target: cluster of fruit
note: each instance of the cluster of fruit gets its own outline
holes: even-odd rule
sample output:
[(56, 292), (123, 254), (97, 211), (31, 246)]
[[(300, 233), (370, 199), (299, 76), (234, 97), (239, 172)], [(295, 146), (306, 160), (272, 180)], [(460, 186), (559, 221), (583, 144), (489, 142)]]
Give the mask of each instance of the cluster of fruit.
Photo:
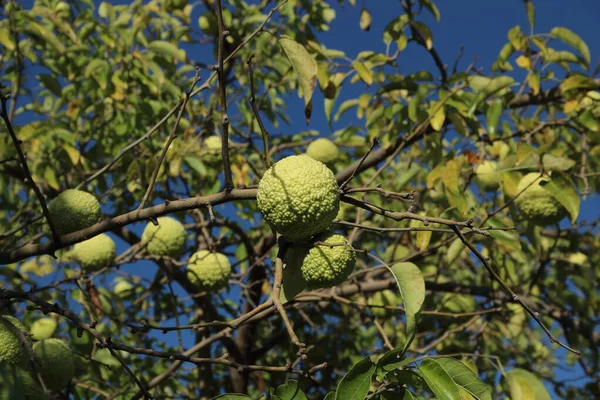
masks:
[(355, 253), (344, 236), (337, 234), (331, 230), (331, 226), (338, 213), (340, 205), (338, 184), (332, 171), (323, 163), (315, 158), (328, 161), (320, 156), (325, 154), (331, 162), (331, 153), (335, 153), (329, 143), (325, 143), (328, 151), (315, 151), (315, 146), (310, 147), (306, 154), (289, 156), (280, 160), (265, 173), (258, 185), (257, 205), (265, 220), (275, 231), (287, 239), (291, 244), (291, 248), (286, 252), (283, 280), (285, 298), (290, 299), (305, 288), (310, 289), (327, 288), (338, 284), (346, 280), (354, 268), (356, 260)]

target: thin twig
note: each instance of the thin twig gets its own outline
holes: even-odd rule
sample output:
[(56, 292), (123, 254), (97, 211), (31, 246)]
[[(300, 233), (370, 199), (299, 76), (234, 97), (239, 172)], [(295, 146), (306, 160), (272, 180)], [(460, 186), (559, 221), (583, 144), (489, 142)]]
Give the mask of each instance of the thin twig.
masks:
[(171, 144), (176, 138), (177, 130), (187, 104), (190, 98), (195, 86), (200, 79), (199, 74), (200, 69), (196, 66), (196, 71), (190, 89), (185, 92), (185, 96), (177, 117), (172, 129), (171, 133), (164, 146), (159, 156), (148, 187), (146, 192), (137, 210), (144, 208), (153, 192), (159, 172), (168, 150)]
[(229, 117), (227, 113), (226, 84), (226, 78), (224, 75), (224, 61), (225, 41), (230, 32), (226, 29), (223, 22), (222, 7), (221, 0), (216, 0), (216, 10), (218, 25), (218, 39), (217, 64), (216, 69), (218, 80), (220, 105), (222, 136), (222, 155), (225, 179), (225, 191), (228, 192), (234, 188), (229, 153)]
[(493, 280), (497, 282), (512, 299), (515, 302), (521, 305), (536, 321), (541, 327), (547, 335), (552, 343), (556, 343), (567, 350), (575, 354), (580, 355), (580, 351), (574, 349), (563, 343), (554, 336), (542, 321), (539, 313), (535, 311), (522, 301), (518, 295), (503, 281), (490, 264), (487, 257), (483, 256), (467, 238), (462, 233), (456, 226), (451, 226), (451, 227), (460, 239), (483, 264)]
[[(1, 108), (0, 115), (4, 121), (18, 156), (25, 178), (24, 183), (29, 185), (33, 190), (42, 208), (43, 214), (50, 228), (53, 241), (59, 247), (61, 242), (60, 236), (53, 223), (52, 218), (45, 202), (45, 198), (36, 184), (29, 169), (26, 159), (21, 147), (22, 141), (18, 139), (10, 120), (7, 107), (7, 103), (9, 96), (6, 96), (2, 93), (0, 93), (0, 98)], [(54, 251), (50, 250), (48, 254), (55, 258)], [(0, 85), (0, 90), (2, 90), (2, 85)]]
[(345, 188), (348, 184), (354, 177), (356, 173), (360, 170), (360, 168), (364, 162), (371, 153), (375, 147), (379, 144), (379, 139), (375, 137), (373, 140), (371, 145), (369, 149), (363, 156), (350, 176), (341, 184), (339, 188), (340, 192), (343, 192)]
[(250, 98), (249, 100), (255, 117), (259, 126), (261, 133), (263, 141), (263, 159), (266, 170), (270, 167), (269, 150), (269, 146), (268, 139), (269, 135), (263, 123), (256, 101), (256, 97), (254, 83), (254, 71), (253, 67), (252, 62), (254, 55), (251, 55), (247, 62), (249, 74), (250, 86)]

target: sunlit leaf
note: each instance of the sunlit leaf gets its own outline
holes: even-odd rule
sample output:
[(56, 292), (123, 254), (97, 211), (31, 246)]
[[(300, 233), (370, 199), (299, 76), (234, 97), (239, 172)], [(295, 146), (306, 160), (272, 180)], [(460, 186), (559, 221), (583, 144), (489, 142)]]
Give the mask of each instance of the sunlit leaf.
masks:
[(569, 29), (564, 27), (555, 27), (550, 31), (550, 35), (570, 45), (576, 49), (581, 54), (588, 65), (591, 61), (591, 57), (589, 49), (586, 43), (576, 34)]
[(425, 297), (425, 283), (421, 271), (415, 264), (408, 262), (401, 262), (393, 265), (389, 268), (393, 275), (397, 283), (404, 304), (406, 316), (406, 331), (407, 341), (404, 348), (408, 348), (414, 337), (416, 330), (417, 317), (423, 304)]
[(364, 7), (361, 11), (360, 18), (360, 28), (365, 31), (369, 31), (371, 26), (372, 21), (372, 17), (370, 12), (365, 8)]
[(436, 358), (436, 360), (444, 369), (457, 385), (461, 387), (477, 400), (492, 400), (492, 392), (490, 387), (479, 379), (477, 375), (461, 362), (453, 358), (447, 357)]
[(506, 373), (505, 378), (509, 389), (511, 400), (550, 400), (551, 398), (541, 381), (533, 374), (525, 370), (519, 368), (515, 368)]
[(571, 221), (574, 223), (578, 216), (580, 205), (580, 199), (575, 186), (571, 180), (563, 173), (556, 171), (552, 175), (551, 180), (547, 182), (543, 182), (540, 184), (543, 188), (554, 196), (567, 210), (571, 217)]
[(432, 392), (441, 400), (461, 400), (459, 388), (457, 385), (440, 363), (433, 359), (425, 359), (418, 367), (421, 374)]

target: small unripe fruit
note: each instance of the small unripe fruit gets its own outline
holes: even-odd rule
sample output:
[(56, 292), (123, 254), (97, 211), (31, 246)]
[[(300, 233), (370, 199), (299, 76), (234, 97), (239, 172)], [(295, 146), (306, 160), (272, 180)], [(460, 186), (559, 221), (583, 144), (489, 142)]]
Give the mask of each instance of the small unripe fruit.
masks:
[(40, 340), (47, 339), (52, 337), (55, 332), (58, 325), (57, 321), (54, 318), (48, 317), (35, 320), (30, 328), (30, 332), (34, 340)]
[[(294, 269), (300, 269), (302, 276), (306, 283), (306, 287), (310, 290), (335, 286), (345, 281), (353, 270), (355, 265), (356, 257), (354, 251), (350, 248), (347, 239), (341, 235), (330, 232), (325, 232), (316, 236), (314, 240), (326, 244), (316, 245), (305, 245), (299, 244), (287, 251), (286, 256), (286, 269), (289, 268), (292, 274)], [(327, 244), (332, 244), (332, 246), (327, 246)]]
[(46, 339), (33, 344), (33, 352), (36, 363), (37, 370), (40, 374), (46, 387), (52, 390), (59, 390), (67, 386), (73, 377), (75, 370), (75, 365), (73, 355), (66, 343), (58, 339)]
[(339, 154), (338, 148), (335, 143), (330, 140), (326, 138), (320, 138), (310, 143), (307, 147), (306, 154), (312, 158), (323, 163), (327, 164), (337, 159)]
[(231, 273), (231, 265), (228, 259), (224, 254), (218, 253), (211, 253), (206, 250), (202, 250), (193, 254), (190, 258), (187, 275), (189, 280), (193, 283), (199, 286), (200, 289), (206, 291), (216, 291), (226, 286), (229, 280)]
[(479, 187), (483, 190), (488, 191), (495, 191), (499, 187), (500, 181), (500, 176), (497, 170), (497, 164), (492, 161), (484, 161), (475, 168), (475, 175), (476, 173), (475, 181)]
[(74, 189), (68, 189), (61, 193), (53, 200), (49, 203), (48, 208), (51, 215), (54, 226), (59, 234), (63, 235), (84, 229), (97, 223), (102, 217), (101, 207), (96, 197), (86, 192)]
[(142, 235), (142, 241), (147, 243), (147, 252), (152, 255), (159, 256), (167, 256), (175, 258), (179, 257), (182, 253), (185, 247), (186, 232), (184, 226), (176, 219), (169, 217), (159, 217), (157, 227), (152, 222), (148, 223)]
[(567, 212), (563, 205), (550, 193), (543, 188), (541, 183), (551, 181), (548, 177), (541, 177), (537, 171), (524, 176), (518, 184), (517, 191), (520, 192), (526, 188), (528, 188), (516, 198), (515, 203), (523, 215), (534, 223), (541, 225), (547, 225), (557, 223), (567, 215)]
[(116, 245), (112, 238), (108, 235), (103, 233), (85, 241), (75, 244), (73, 251), (73, 256), (79, 263), (84, 270), (89, 271), (96, 271), (102, 268), (107, 267), (113, 264), (116, 256)]
[(339, 210), (339, 188), (332, 171), (323, 164), (306, 155), (299, 155), (286, 157), (275, 164), (265, 173), (258, 185), (257, 204), (266, 222), (274, 229), (281, 234), (292, 240), (301, 240), (306, 239), (327, 229), (336, 217)]

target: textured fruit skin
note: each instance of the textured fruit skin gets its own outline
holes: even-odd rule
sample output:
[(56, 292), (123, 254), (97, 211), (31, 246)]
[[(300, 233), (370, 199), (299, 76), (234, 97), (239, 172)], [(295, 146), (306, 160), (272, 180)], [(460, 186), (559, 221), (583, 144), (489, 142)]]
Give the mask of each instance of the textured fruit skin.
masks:
[(330, 140), (326, 138), (320, 138), (310, 143), (307, 147), (306, 154), (312, 158), (316, 160), (326, 164), (331, 162), (337, 159), (339, 154), (338, 147)]
[(496, 190), (499, 186), (500, 180), (500, 176), (497, 172), (497, 163), (490, 161), (484, 161), (475, 168), (476, 179), (475, 180), (478, 185), (482, 190), (491, 191)]
[(33, 322), (30, 329), (33, 339), (40, 340), (46, 339), (52, 337), (57, 327), (57, 321), (53, 318), (47, 317), (45, 318), (41, 318)]
[(257, 199), (257, 205), (267, 223), (278, 232), (292, 240), (298, 240), (307, 239), (314, 235), (327, 229), (336, 216), (339, 210), (339, 198), (338, 185), (332, 171), (323, 164), (306, 155), (298, 155), (284, 158), (275, 164), (265, 173), (258, 186)]
[[(4, 320), (0, 320), (0, 364), (6, 364), (18, 366), (25, 366), (28, 360), (27, 351), (24, 345), (22, 344), (20, 335), (14, 330), (15, 327), (25, 333), (29, 332), (27, 329), (22, 323), (12, 316), (3, 316)], [(9, 326), (8, 320), (15, 326)]]
[(300, 268), (303, 278), (306, 282), (307, 289), (311, 290), (330, 287), (337, 285), (345, 281), (353, 270), (355, 265), (356, 259), (354, 251), (346, 245), (338, 245), (343, 243), (348, 244), (346, 238), (341, 235), (330, 232), (325, 232), (315, 237), (315, 241), (326, 243), (336, 244), (336, 246), (315, 245), (309, 247), (300, 245), (292, 248), (286, 253), (286, 268), (294, 269)]
[(182, 253), (185, 246), (186, 232), (184, 226), (176, 219), (169, 217), (160, 217), (156, 220), (160, 223), (156, 226), (152, 223), (148, 223), (142, 234), (142, 241), (147, 242), (147, 250), (149, 254), (157, 256), (167, 256), (175, 258), (179, 257)]
[(232, 269), (229, 260), (224, 254), (218, 253), (211, 253), (206, 250), (201, 250), (191, 255), (187, 275), (189, 280), (193, 283), (197, 284), (203, 291), (216, 291), (226, 286), (228, 282)]
[(59, 390), (65, 387), (73, 377), (75, 370), (75, 365), (73, 356), (69, 348), (66, 343), (58, 339), (51, 338), (36, 342), (33, 346), (33, 352), (35, 360), (37, 364), (36, 366), (43, 380), (46, 387), (52, 390)]
[[(539, 184), (544, 181), (551, 181), (546, 177), (542, 177), (534, 183), (516, 198), (515, 203), (518, 208), (524, 216), (533, 222), (540, 225), (547, 225), (557, 223), (567, 215), (566, 209), (548, 192)], [(539, 172), (533, 172), (524, 176), (519, 183), (517, 189), (519, 193), (540, 176)]]
[(108, 235), (103, 233), (85, 241), (75, 244), (73, 251), (74, 258), (78, 261), (82, 268), (87, 271), (95, 271), (113, 264), (116, 256), (116, 246), (112, 238)]
[(84, 229), (97, 223), (102, 217), (101, 207), (97, 199), (93, 195), (86, 192), (74, 189), (68, 189), (59, 194), (56, 198), (49, 203), (48, 208), (56, 229), (59, 234), (63, 235)]

